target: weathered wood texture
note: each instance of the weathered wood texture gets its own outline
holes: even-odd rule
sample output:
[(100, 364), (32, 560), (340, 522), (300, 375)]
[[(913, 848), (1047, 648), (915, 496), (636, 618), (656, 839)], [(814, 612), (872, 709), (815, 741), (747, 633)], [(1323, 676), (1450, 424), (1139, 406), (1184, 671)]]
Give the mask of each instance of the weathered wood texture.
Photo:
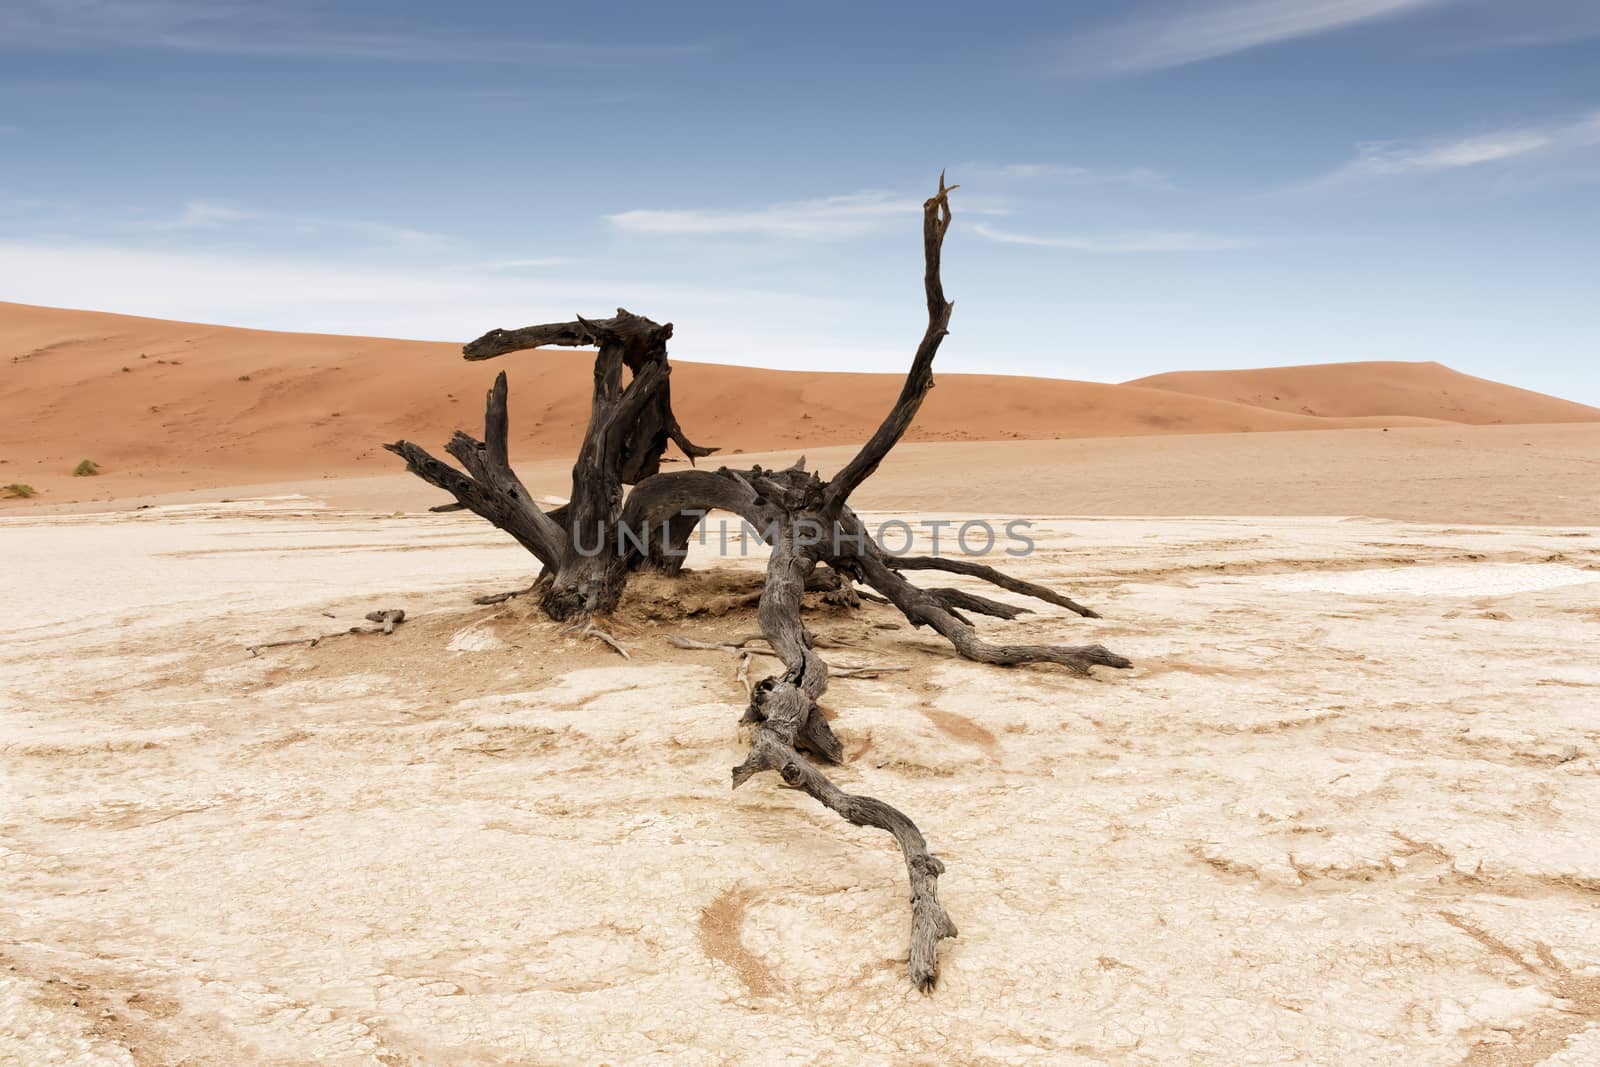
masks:
[(464, 347), (467, 359), (484, 359), (539, 345), (596, 346), (591, 416), (573, 470), (569, 504), (547, 514), (537, 506), (508, 463), (507, 377), (501, 372), (488, 396), (483, 442), (458, 432), (445, 448), (465, 469), (465, 474), (438, 460), (414, 443), (401, 441), (383, 446), (401, 456), (414, 474), (455, 496), (457, 503), (510, 534), (539, 559), (548, 572), (541, 603), (548, 614), (560, 620), (608, 613), (614, 608), (628, 570), (649, 565), (672, 572), (681, 565), (681, 553), (699, 520), (699, 513), (665, 516), (669, 536), (645, 543), (646, 550), (632, 555), (619, 545), (624, 487), (656, 476), (669, 440), (693, 460), (714, 452), (688, 440), (671, 409), (666, 343), (673, 329), (620, 309), (612, 318), (543, 325), (513, 331), (495, 330)]
[[(671, 440), (693, 461), (712, 452), (688, 442), (671, 411), (666, 343), (673, 329), (621, 310), (612, 318), (493, 331), (464, 347), (465, 358), (476, 361), (542, 345), (597, 347), (591, 418), (574, 467), (570, 504), (542, 513), (511, 469), (507, 456), (506, 383), (502, 373), (488, 397), (483, 443), (458, 433), (446, 448), (466, 469), (464, 474), (405, 441), (384, 446), (404, 457), (410, 469), (518, 540), (544, 564), (541, 606), (554, 619), (586, 620), (613, 610), (629, 573), (647, 565), (675, 571), (696, 524), (711, 510), (727, 512), (746, 520), (772, 546), (757, 614), (763, 638), (784, 668), (752, 686), (743, 722), (754, 725), (748, 757), (731, 773), (734, 788), (769, 770), (854, 824), (877, 827), (893, 835), (905, 859), (913, 906), (908, 975), (918, 989), (932, 990), (938, 977), (938, 942), (957, 933), (938, 898), (938, 879), (944, 868), (911, 818), (879, 799), (843, 792), (817, 766), (843, 759), (843, 747), (819, 707), (830, 673), (800, 617), (807, 582), (822, 577), (840, 603), (859, 603), (855, 581), (878, 591), (860, 595), (892, 604), (916, 627), (929, 626), (969, 660), (1002, 665), (1052, 663), (1085, 675), (1095, 666), (1126, 668), (1130, 661), (1097, 644), (1070, 646), (996, 644), (983, 640), (963, 612), (1010, 620), (1029, 609), (952, 588), (918, 588), (903, 572), (929, 570), (964, 575), (1096, 619), (1097, 613), (1056, 592), (972, 561), (934, 556), (895, 558), (878, 544), (847, 502), (902, 438), (933, 385), (932, 366), (954, 311), (940, 280), (942, 245), (952, 217), (943, 175), (937, 191), (923, 206), (927, 326), (898, 399), (877, 430), (848, 463), (826, 481), (799, 462), (784, 470), (744, 469), (660, 471), (661, 456)], [(751, 660), (747, 653), (740, 677), (746, 680)]]

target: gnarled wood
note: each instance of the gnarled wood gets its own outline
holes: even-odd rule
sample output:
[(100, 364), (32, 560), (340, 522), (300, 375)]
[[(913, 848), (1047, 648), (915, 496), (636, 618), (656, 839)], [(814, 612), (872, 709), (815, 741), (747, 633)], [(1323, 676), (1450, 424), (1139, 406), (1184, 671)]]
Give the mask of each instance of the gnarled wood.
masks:
[(508, 386), (504, 372), (498, 375), (486, 401), (485, 440), (480, 442), (458, 431), (445, 448), (468, 470), (466, 475), (435, 458), (415, 444), (404, 440), (383, 446), (403, 458), (411, 472), (453, 495), (460, 506), (469, 509), (514, 537), (546, 566), (553, 566), (567, 550), (567, 533), (539, 508), (509, 465), (507, 437), (509, 422), (507, 410)]
[(884, 563), (895, 570), (936, 570), (979, 578), (1009, 591), (1041, 600), (1068, 609), (1085, 618), (1101, 618), (1100, 614), (1046, 587), (1014, 578), (989, 566), (958, 558), (929, 556), (899, 557), (883, 555)]
[[(624, 649), (592, 621), (614, 609), (629, 572), (646, 566), (674, 572), (698, 523), (712, 510), (740, 517), (772, 547), (757, 611), (762, 636), (784, 671), (752, 684), (748, 669), (765, 649), (673, 639), (683, 647), (728, 651), (740, 657), (739, 682), (750, 694), (742, 722), (753, 726), (748, 757), (731, 772), (734, 788), (769, 770), (852, 823), (880, 828), (893, 835), (905, 859), (913, 906), (908, 972), (915, 987), (929, 991), (938, 977), (938, 943), (957, 931), (938, 899), (938, 879), (945, 869), (913, 820), (877, 798), (844, 793), (816, 764), (841, 762), (844, 748), (819, 706), (831, 673), (802, 617), (802, 596), (812, 578), (840, 605), (855, 606), (864, 598), (892, 604), (915, 626), (930, 626), (967, 659), (1001, 665), (1052, 663), (1084, 675), (1096, 666), (1127, 668), (1129, 661), (1097, 644), (1074, 646), (995, 644), (981, 638), (964, 612), (1009, 620), (1030, 610), (955, 588), (918, 588), (901, 572), (927, 570), (964, 575), (1096, 619), (1097, 613), (1045, 587), (1012, 578), (982, 563), (936, 557), (893, 558), (878, 545), (849, 505), (850, 496), (901, 440), (933, 385), (932, 366), (954, 309), (944, 293), (940, 273), (942, 242), (952, 221), (944, 175), (923, 208), (923, 231), (928, 321), (899, 397), (879, 428), (850, 461), (828, 480), (806, 470), (804, 459), (786, 469), (659, 470), (666, 443), (673, 442), (692, 460), (710, 453), (685, 438), (671, 411), (666, 343), (673, 330), (619, 308), (615, 317), (492, 331), (463, 348), (466, 359), (480, 360), (541, 346), (596, 346), (591, 417), (573, 469), (571, 502), (546, 514), (539, 509), (510, 468), (507, 455), (504, 374), (489, 395), (484, 443), (459, 433), (448, 447), (465, 474), (405, 441), (386, 446), (404, 457), (410, 469), (519, 540), (546, 565), (531, 591), (541, 592), (543, 611)], [(856, 581), (878, 591), (856, 590)]]
[(938, 977), (937, 943), (959, 932), (937, 898), (937, 880), (945, 867), (929, 850), (924, 836), (909, 817), (885, 802), (872, 797), (845, 793), (796, 750), (801, 737), (814, 738), (818, 726), (827, 726), (817, 701), (827, 686), (828, 666), (805, 642), (798, 612), (806, 578), (818, 559), (798, 546), (792, 528), (775, 538), (758, 615), (764, 635), (786, 663), (787, 671), (756, 690), (751, 709), (759, 707), (760, 717), (747, 759), (731, 772), (735, 790), (760, 771), (777, 771), (788, 786), (799, 788), (852, 823), (884, 829), (894, 836), (905, 858), (912, 897), (912, 927), (909, 955), (909, 978), (919, 990), (931, 991)]
[[(618, 307), (616, 315), (608, 319), (587, 320), (580, 318), (572, 322), (537, 325), (514, 330), (494, 329), (463, 347), (464, 358), (470, 361), (481, 361), (517, 351), (545, 347), (603, 347), (606, 341), (634, 337), (643, 343), (625, 346), (631, 359), (626, 363), (630, 371), (636, 374), (645, 358), (665, 360), (665, 342), (672, 334), (672, 325), (658, 326), (649, 320)], [(659, 403), (658, 422), (640, 433), (641, 437), (653, 439), (656, 432), (664, 433), (691, 461), (713, 454), (717, 449), (695, 445), (685, 436), (670, 408), (670, 391), (663, 387)], [(632, 485), (645, 475), (642, 464), (625, 481)]]
[(540, 509), (509, 465), (506, 375), (499, 374), (487, 400), (483, 442), (459, 431), (445, 447), (466, 471), (465, 475), (407, 440), (384, 446), (404, 458), (410, 471), (452, 494), (458, 503), (512, 535), (540, 560), (551, 574), (542, 592), (542, 606), (553, 618), (565, 620), (607, 613), (616, 605), (628, 569), (647, 565), (670, 572), (680, 568), (683, 552), (703, 509), (662, 516), (668, 533), (633, 556), (619, 542), (625, 486), (655, 477), (669, 440), (676, 443), (692, 461), (715, 450), (694, 445), (683, 433), (671, 409), (666, 344), (673, 329), (619, 308), (614, 317), (528, 327), (516, 331), (495, 330), (464, 347), (466, 359), (480, 360), (539, 345), (596, 346), (591, 417), (573, 469), (569, 503), (547, 514)]
[(947, 196), (956, 186), (947, 187), (941, 172), (937, 194), (925, 202), (923, 228), (925, 268), (924, 280), (928, 314), (928, 324), (896, 404), (875, 433), (852, 460), (830, 480), (826, 493), (827, 510), (833, 514), (863, 481), (871, 475), (908, 429), (928, 391), (933, 387), (932, 364), (942, 340), (948, 333), (948, 324), (955, 305), (945, 299), (940, 272), (943, 240), (952, 219)]

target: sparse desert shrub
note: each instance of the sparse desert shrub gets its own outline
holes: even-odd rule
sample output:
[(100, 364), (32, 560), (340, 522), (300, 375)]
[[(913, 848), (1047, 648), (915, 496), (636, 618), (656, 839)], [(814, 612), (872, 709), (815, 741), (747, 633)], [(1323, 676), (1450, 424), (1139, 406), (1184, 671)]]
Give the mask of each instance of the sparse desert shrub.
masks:
[(100, 467), (95, 461), (85, 458), (74, 469), (72, 473), (74, 477), (82, 477), (98, 475), (101, 471)]
[(36, 491), (31, 485), (20, 483), (11, 483), (0, 488), (0, 493), (9, 498), (29, 498), (35, 495)]

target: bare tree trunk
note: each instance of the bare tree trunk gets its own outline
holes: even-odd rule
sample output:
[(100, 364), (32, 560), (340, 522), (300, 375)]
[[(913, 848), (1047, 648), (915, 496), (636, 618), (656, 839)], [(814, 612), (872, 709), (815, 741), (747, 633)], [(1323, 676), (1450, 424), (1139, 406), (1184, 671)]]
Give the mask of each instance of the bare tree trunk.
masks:
[[(674, 442), (693, 460), (714, 452), (688, 441), (671, 410), (666, 343), (673, 329), (619, 308), (613, 318), (534, 326), (514, 331), (494, 330), (465, 347), (466, 358), (475, 361), (542, 345), (597, 346), (590, 420), (573, 469), (569, 504), (548, 515), (541, 513), (507, 463), (506, 375), (499, 375), (488, 400), (484, 443), (459, 433), (446, 448), (467, 470), (467, 477), (405, 440), (384, 446), (404, 458), (411, 472), (454, 495), (459, 503), (515, 537), (546, 565), (552, 575), (543, 592), (542, 607), (554, 619), (565, 620), (608, 613), (615, 607), (629, 569), (646, 564), (672, 572), (681, 566), (681, 551), (695, 527), (686, 515), (667, 518), (668, 534), (654, 541), (636, 537), (634, 544), (623, 544), (620, 522), (625, 487), (657, 475), (668, 441)], [(632, 377), (623, 383), (624, 368)]]

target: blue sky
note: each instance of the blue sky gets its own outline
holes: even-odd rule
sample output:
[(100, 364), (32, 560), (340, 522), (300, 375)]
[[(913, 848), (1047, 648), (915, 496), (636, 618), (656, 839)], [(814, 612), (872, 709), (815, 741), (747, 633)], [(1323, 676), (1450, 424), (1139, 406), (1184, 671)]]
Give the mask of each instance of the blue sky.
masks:
[(465, 340), (488, 329), (626, 308), (676, 323), (679, 358), (838, 369), (902, 370), (921, 331), (919, 206), (943, 167), (959, 183), (944, 279), (957, 307), (942, 368), (1115, 381), (1166, 370), (1366, 359), (1436, 359), (1466, 371), (1600, 404), (1600, 300), (1595, 297), (1600, 194), (1600, 5), (1590, 0), (1170, 0), (1020, 4), (592, 4), (122, 0), (5, 0), (0, 5), (0, 299), (284, 329)]

